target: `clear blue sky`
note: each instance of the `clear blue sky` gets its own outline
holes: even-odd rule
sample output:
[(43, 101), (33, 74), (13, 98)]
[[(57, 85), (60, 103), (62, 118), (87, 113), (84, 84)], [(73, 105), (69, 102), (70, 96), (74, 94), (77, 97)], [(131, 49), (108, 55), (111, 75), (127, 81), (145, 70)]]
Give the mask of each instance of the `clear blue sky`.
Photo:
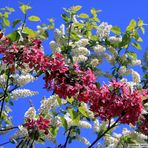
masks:
[[(100, 15), (100, 17), (101, 21), (108, 22), (108, 23), (113, 25), (120, 26), (123, 32), (126, 27), (131, 19), (138, 19), (139, 16), (147, 25), (148, 23), (148, 0), (24, 0), (20, 1), (24, 3), (30, 2), (31, 5), (33, 9), (31, 11), (30, 10), (28, 15), (36, 15), (40, 16), (41, 20), (46, 23), (47, 18), (54, 18), (55, 20), (55, 27), (59, 27), (62, 22), (63, 24), (61, 17), (61, 13), (63, 12), (63, 8), (66, 7), (67, 8), (74, 5), (82, 5), (83, 7), (82, 12), (84, 12), (88, 13), (91, 8), (101, 9), (103, 11)], [(22, 123), (23, 116), (25, 112), (29, 106), (28, 99), (22, 99), (20, 100), (15, 102), (15, 106), (13, 107), (14, 125), (19, 125), (17, 124)], [(43, 88), (44, 83), (41, 78), (40, 80), (35, 83), (31, 85), (26, 86), (34, 90), (39, 90), (40, 94), (38, 96), (32, 97), (34, 103), (37, 109), (38, 109), (42, 96), (46, 96), (47, 97), (51, 95), (46, 90), (42, 90), (39, 88)], [(144, 51), (148, 46), (148, 25), (144, 28), (146, 29), (145, 34), (143, 37), (144, 42), (141, 44), (143, 49), (142, 51), (137, 51), (138, 55), (138, 58), (141, 58), (144, 52)], [(13, 7), (17, 9), (19, 5), (18, 4), (18, 0), (0, 0), (0, 8), (6, 6)], [(53, 39), (53, 35), (51, 34), (48, 41), (44, 42), (44, 47), (46, 52), (49, 52), (49, 40)], [(88, 130), (87, 131), (83, 130), (83, 134), (87, 136), (93, 141), (94, 136), (92, 132)], [(69, 146), (71, 148), (77, 148), (79, 147), (84, 148), (86, 147), (82, 144), (78, 142), (73, 142), (75, 143)], [(13, 16), (12, 14), (12, 19), (20, 18), (24, 18), (23, 17), (18, 9), (17, 12)], [(0, 136), (0, 143), (7, 141), (7, 137)], [(57, 139), (63, 143), (65, 139), (63, 138), (65, 137), (60, 137)], [(16, 146), (12, 145), (7, 145), (4, 147), (8, 148), (12, 148)], [(47, 147), (49, 143), (48, 144), (41, 146), (37, 146), (37, 148), (43, 147), (43, 148)]]

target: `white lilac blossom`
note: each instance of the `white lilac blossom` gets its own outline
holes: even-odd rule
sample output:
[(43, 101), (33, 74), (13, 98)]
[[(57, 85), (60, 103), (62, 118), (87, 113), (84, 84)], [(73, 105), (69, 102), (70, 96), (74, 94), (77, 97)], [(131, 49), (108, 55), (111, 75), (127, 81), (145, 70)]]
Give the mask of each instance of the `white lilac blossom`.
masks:
[[(44, 114), (49, 113), (47, 112), (51, 110), (54, 109), (59, 106), (59, 104), (57, 100), (59, 97), (58, 95), (54, 95), (50, 96), (48, 99), (44, 99), (41, 101), (41, 105), (39, 110), (40, 114)], [(65, 104), (67, 101), (62, 99), (61, 104)]]
[(108, 38), (108, 39), (112, 44), (117, 43), (123, 42), (122, 41), (122, 37), (111, 36), (111, 37)]
[(138, 83), (142, 82), (141, 81), (139, 73), (133, 70), (132, 71), (132, 76), (133, 82)]
[(74, 63), (85, 62), (88, 58), (87, 57), (83, 55), (78, 55), (80, 56), (75, 56), (73, 57), (73, 61)]
[(99, 39), (107, 38), (109, 36), (112, 26), (113, 25), (108, 25), (108, 23), (104, 22), (102, 22), (98, 27), (97, 31), (97, 35), (101, 38)]
[(65, 36), (65, 26), (66, 25), (62, 24), (61, 23), (60, 30), (63, 36), (64, 34)]
[(61, 52), (61, 50), (57, 43), (55, 41), (51, 41), (49, 44), (51, 49), (53, 53), (60, 52)]
[(126, 73), (126, 67), (125, 66), (121, 66), (119, 69), (119, 71), (118, 71), (120, 75), (125, 75)]
[(97, 45), (93, 47), (93, 50), (96, 52), (103, 52), (107, 49), (103, 46), (101, 45)]
[(100, 124), (98, 119), (97, 119), (95, 120), (94, 121), (94, 127), (93, 127), (95, 132), (99, 132), (100, 128)]
[(12, 76), (14, 80), (15, 83), (20, 86), (23, 86), (29, 83), (29, 82), (33, 82), (35, 80), (35, 76), (34, 78), (31, 74), (27, 74), (23, 73), (25, 74), (19, 75), (18, 74), (12, 75)]
[(18, 89), (16, 90), (15, 90), (11, 92), (11, 96), (13, 100), (17, 100), (17, 99), (26, 97), (33, 96), (39, 93), (36, 91), (32, 91), (28, 89)]
[(36, 111), (34, 107), (30, 107), (26, 112), (24, 116), (26, 118), (34, 119), (36, 115)]
[(93, 67), (95, 67), (99, 64), (99, 60), (95, 58), (96, 59), (92, 59), (90, 63)]
[(86, 138), (79, 135), (76, 135), (76, 139), (81, 142), (85, 144), (86, 145), (90, 146), (91, 144)]
[(3, 74), (1, 75), (0, 76), (0, 83), (3, 87), (6, 83), (6, 76), (7, 75)]
[(74, 56), (85, 55), (89, 55), (90, 53), (90, 52), (87, 48), (83, 47), (80, 47), (72, 49), (72, 52)]
[(141, 60), (132, 60), (131, 63), (132, 66), (139, 65), (141, 64)]
[(88, 39), (80, 39), (79, 41), (75, 42), (76, 46), (81, 47), (86, 47), (84, 46), (88, 45), (89, 41)]

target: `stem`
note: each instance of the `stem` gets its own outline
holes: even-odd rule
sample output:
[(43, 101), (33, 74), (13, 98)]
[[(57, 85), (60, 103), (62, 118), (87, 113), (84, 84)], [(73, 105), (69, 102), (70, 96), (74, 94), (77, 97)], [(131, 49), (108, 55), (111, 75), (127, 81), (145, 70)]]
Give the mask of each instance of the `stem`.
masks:
[(7, 128), (2, 129), (4, 128), (0, 128), (0, 132), (10, 130), (17, 128), (19, 127), (17, 126), (13, 127)]
[(62, 148), (66, 148), (68, 141), (70, 137), (70, 132), (71, 134), (72, 127), (70, 127), (69, 130), (68, 134), (66, 138), (66, 140), (63, 146), (62, 147)]
[(94, 142), (87, 148), (92, 148), (95, 143), (96, 145), (96, 142), (102, 138), (109, 130), (116, 126), (116, 125), (120, 119), (122, 117), (120, 117), (110, 126), (108, 126), (107, 130), (95, 139)]

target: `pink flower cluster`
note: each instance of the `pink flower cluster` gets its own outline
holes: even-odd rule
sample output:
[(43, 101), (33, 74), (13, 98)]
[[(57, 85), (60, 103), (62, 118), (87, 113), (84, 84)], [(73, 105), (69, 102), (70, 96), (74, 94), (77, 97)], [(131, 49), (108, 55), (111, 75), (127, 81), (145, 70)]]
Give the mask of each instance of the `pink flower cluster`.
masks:
[(27, 119), (26, 123), (24, 125), (25, 128), (26, 126), (27, 130), (31, 130), (29, 129), (34, 130), (39, 132), (40, 131), (44, 131), (45, 134), (48, 134), (48, 130), (50, 121), (46, 119), (41, 116), (36, 120), (28, 118)]
[(54, 58), (51, 59), (49, 63), (49, 67), (48, 67), (50, 71), (45, 75), (44, 79), (46, 83), (45, 88), (49, 89), (53, 89), (55, 93), (64, 98), (73, 96), (73, 97), (79, 101), (82, 101), (89, 104), (91, 109), (96, 115), (97, 116), (101, 117), (101, 119), (105, 120), (110, 119), (114, 117), (120, 117), (120, 122), (129, 124), (130, 123), (135, 124), (138, 119), (138, 118), (142, 111), (142, 97), (141, 92), (135, 89), (132, 93), (130, 88), (123, 82), (118, 82), (114, 80), (108, 85), (104, 85), (98, 89), (95, 83), (96, 79), (94, 74), (89, 67), (86, 71), (82, 69), (77, 65), (75, 65), (71, 67), (66, 66), (64, 59), (64, 58), (61, 54), (57, 53)]
[(146, 118), (142, 118), (141, 121), (140, 125), (138, 125), (138, 129), (141, 130), (139, 131), (146, 135), (148, 135), (148, 121), (147, 116)]
[(14, 42), (11, 44), (6, 44), (5, 42), (0, 45), (0, 54), (4, 55), (3, 56), (3, 58), (2, 58), (4, 63), (14, 65), (16, 64), (18, 67), (25, 68), (24, 64), (30, 65), (29, 66), (30, 68), (34, 68), (36, 71), (40, 70), (45, 71), (46, 68), (48, 64), (48, 58), (46, 57), (45, 56), (43, 51), (41, 47), (41, 41), (37, 39), (33, 39), (33, 40), (27, 42), (25, 46), (19, 45), (19, 44)]
[(143, 108), (142, 103), (142, 97), (141, 92), (135, 89), (132, 93), (131, 90), (124, 82), (118, 82), (115, 80), (114, 80), (107, 86), (106, 84), (99, 88), (97, 97), (92, 97), (91, 104), (90, 108), (91, 108), (92, 111), (96, 113), (96, 115), (101, 117), (102, 120), (110, 119), (113, 117), (120, 117), (120, 122), (129, 124), (130, 123), (134, 125), (138, 119), (141, 113)]
[(45, 86), (45, 88), (49, 89), (53, 89), (55, 93), (64, 98), (72, 96), (80, 101), (88, 102), (89, 100), (90, 90), (91, 92), (93, 87), (97, 88), (96, 87), (95, 83), (94, 85), (96, 79), (93, 72), (89, 69), (86, 71), (80, 69), (78, 65), (75, 65), (71, 67), (66, 66), (63, 55), (56, 53), (55, 56), (55, 58), (50, 59), (49, 66), (48, 68), (50, 71), (46, 73), (44, 79), (46, 83)]

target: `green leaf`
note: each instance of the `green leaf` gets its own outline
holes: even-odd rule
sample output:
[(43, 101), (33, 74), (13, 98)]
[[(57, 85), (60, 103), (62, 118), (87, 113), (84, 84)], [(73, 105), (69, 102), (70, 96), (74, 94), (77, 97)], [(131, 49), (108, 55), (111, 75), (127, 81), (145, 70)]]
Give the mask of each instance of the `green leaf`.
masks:
[(7, 35), (7, 36), (10, 40), (11, 42), (18, 41), (20, 37), (19, 33), (17, 31), (13, 31), (13, 32)]
[(10, 26), (10, 21), (8, 19), (4, 18), (3, 17), (3, 21), (6, 26)]
[(68, 14), (62, 14), (62, 17), (66, 23), (67, 22), (71, 19), (66, 15)]
[(80, 119), (80, 115), (77, 113), (79, 112), (77, 112), (72, 109), (68, 109), (70, 116), (73, 121), (76, 125), (79, 123)]
[(138, 27), (142, 27), (143, 25), (143, 19), (142, 21), (139, 17), (138, 22)]
[(62, 103), (62, 101), (60, 97), (55, 98), (57, 99), (59, 105), (63, 104)]
[(54, 137), (58, 136), (57, 135), (58, 129), (59, 131), (59, 127), (54, 126), (54, 128), (53, 126), (50, 130)]
[(36, 22), (41, 20), (40, 19), (38, 16), (37, 16), (32, 16), (28, 17), (28, 20)]
[(60, 117), (63, 125), (66, 131), (67, 131), (68, 127), (68, 125), (66, 119), (64, 117)]
[(141, 30), (143, 34), (145, 33), (145, 29), (142, 27), (140, 27)]
[(80, 10), (82, 7), (83, 6), (77, 5), (75, 7), (74, 5), (71, 9), (71, 10), (76, 12)]
[(137, 54), (134, 52), (130, 52), (130, 51), (127, 53), (129, 57), (130, 57), (134, 60), (138, 59), (137, 58)]
[(6, 7), (6, 9), (12, 12), (16, 11), (15, 10), (14, 8), (10, 7)]
[(89, 18), (89, 17), (86, 13), (82, 13), (78, 16), (81, 18)]
[(133, 28), (134, 30), (136, 26), (136, 22), (133, 18), (133, 20), (131, 20), (129, 26), (125, 29), (128, 31), (133, 31)]
[(83, 116), (88, 117), (88, 113), (86, 112), (84, 107), (80, 106), (78, 109), (82, 115), (85, 115)]
[(29, 9), (31, 9), (31, 6), (27, 5), (21, 3), (21, 4), (20, 8), (23, 13), (26, 14)]
[(119, 35), (121, 35), (121, 31), (119, 27), (117, 26), (115, 26), (111, 28), (111, 31), (116, 34)]
[(74, 99), (73, 97), (69, 97), (71, 98), (67, 97), (66, 99), (71, 105), (73, 103)]
[(138, 49), (141, 50), (142, 48), (140, 44), (136, 42), (135, 42), (131, 44), (133, 45), (131, 46), (133, 46)]
[(12, 24), (12, 28), (15, 28), (16, 25), (22, 21), (19, 19), (17, 19), (13, 21)]
[(33, 38), (36, 36), (36, 33), (31, 29), (27, 27), (26, 27), (22, 30), (29, 35), (28, 36), (28, 37)]

